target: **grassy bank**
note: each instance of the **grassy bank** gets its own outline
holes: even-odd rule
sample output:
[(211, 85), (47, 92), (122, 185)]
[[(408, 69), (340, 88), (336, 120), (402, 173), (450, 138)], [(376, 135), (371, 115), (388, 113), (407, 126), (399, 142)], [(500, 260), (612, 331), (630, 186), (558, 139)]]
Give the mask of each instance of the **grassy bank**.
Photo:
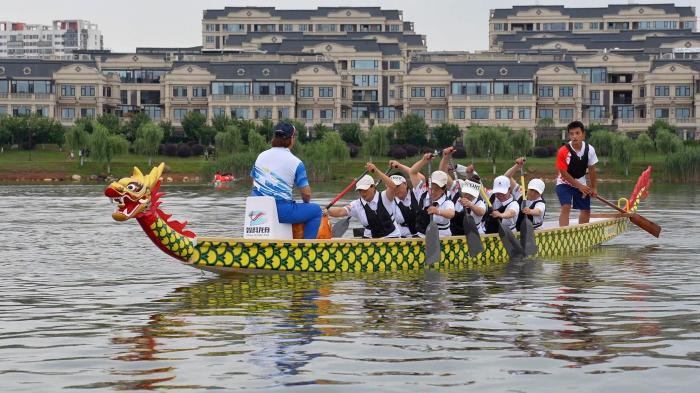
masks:
[[(69, 180), (76, 173), (85, 181), (92, 175), (106, 175), (106, 165), (87, 160), (84, 166), (80, 167), (78, 159), (69, 160), (65, 152), (34, 150), (31, 154), (27, 151), (13, 151), (0, 154), (0, 182), (23, 182), (40, 181), (45, 178)], [(637, 158), (630, 164), (629, 177), (625, 176), (625, 169), (612, 161), (605, 165), (601, 162), (597, 165), (601, 179), (614, 181), (635, 180), (647, 165), (652, 165), (655, 170), (654, 180), (661, 181), (665, 180), (664, 156), (657, 154), (648, 154), (645, 159)], [(169, 166), (166, 175), (177, 181), (182, 181), (183, 177), (188, 177), (191, 182), (200, 175), (209, 162), (200, 157), (187, 158), (156, 156), (153, 160), (154, 164), (163, 161)], [(366, 158), (359, 157), (342, 163), (335, 162), (329, 163), (333, 181), (343, 182), (362, 173)], [(113, 174), (118, 177), (130, 174), (133, 166), (137, 166), (143, 170), (148, 167), (148, 157), (130, 154), (116, 157), (111, 164)], [(545, 158), (530, 157), (525, 166), (529, 176), (536, 176), (553, 180), (556, 174), (554, 167), (555, 157)], [(492, 179), (491, 163), (485, 159), (477, 159), (475, 163), (478, 171), (487, 179)], [(503, 158), (497, 161), (497, 173), (502, 173), (512, 165), (512, 160)], [(385, 157), (374, 157), (373, 161), (380, 167), (385, 167), (391, 158)], [(419, 158), (413, 157), (401, 161), (410, 165)], [(454, 160), (459, 163), (466, 164), (466, 159)], [(210, 180), (202, 178), (201, 183)]]

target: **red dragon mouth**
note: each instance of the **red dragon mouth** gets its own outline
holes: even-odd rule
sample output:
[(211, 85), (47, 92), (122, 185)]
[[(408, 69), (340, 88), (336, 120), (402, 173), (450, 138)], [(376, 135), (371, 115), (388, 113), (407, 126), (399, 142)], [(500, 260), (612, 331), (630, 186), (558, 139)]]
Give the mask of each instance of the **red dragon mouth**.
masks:
[(124, 221), (131, 218), (142, 210), (146, 203), (147, 199), (134, 200), (128, 195), (123, 194), (111, 187), (108, 187), (105, 191), (105, 195), (113, 200), (112, 201), (117, 203), (116, 211), (111, 216), (118, 221)]

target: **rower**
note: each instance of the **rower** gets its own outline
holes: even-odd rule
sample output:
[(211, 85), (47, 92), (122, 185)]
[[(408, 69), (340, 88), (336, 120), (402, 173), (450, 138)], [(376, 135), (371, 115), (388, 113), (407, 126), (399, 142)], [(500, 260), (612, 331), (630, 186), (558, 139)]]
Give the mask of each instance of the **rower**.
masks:
[[(541, 227), (545, 218), (546, 203), (542, 196), (545, 188), (545, 184), (540, 178), (536, 178), (529, 181), (525, 195), (525, 208), (520, 211), (516, 224), (516, 229), (520, 231), (520, 224), (525, 215), (533, 222), (533, 228), (537, 229)], [(518, 203), (518, 207), (523, 205), (523, 193), (520, 184), (514, 177), (516, 172), (524, 166), (526, 159), (525, 157), (520, 157), (515, 159), (515, 164), (504, 173), (510, 180), (512, 194)]]
[[(416, 219), (416, 228), (419, 236), (423, 237), (431, 219), (437, 224), (440, 236), (451, 236), (450, 221), (455, 216), (455, 207), (453, 202), (448, 198), (447, 187), (449, 176), (443, 171), (439, 170), (433, 172), (430, 176), (432, 186), (429, 191), (427, 183), (424, 181), (422, 185), (416, 187), (416, 190), (423, 190), (418, 203), (421, 208)], [(409, 169), (412, 176), (416, 176), (420, 171), (433, 157), (433, 153), (427, 153)], [(427, 195), (430, 191), (430, 197)]]
[(386, 186), (386, 190), (378, 192), (373, 178), (368, 174), (358, 180), (355, 186), (360, 197), (344, 207), (331, 207), (328, 211), (329, 216), (338, 218), (349, 216), (355, 218), (365, 227), (363, 238), (396, 238), (401, 237), (401, 232), (394, 218), (395, 207), (394, 199), (397, 186), (387, 175), (378, 170), (374, 164), (366, 163), (366, 169), (380, 178)]
[[(588, 223), (590, 219), (590, 196), (597, 195), (597, 175), (595, 165), (598, 161), (595, 149), (589, 144), (584, 141), (586, 135), (583, 123), (579, 121), (573, 121), (567, 125), (570, 141), (562, 146), (558, 151), (556, 165), (558, 172), (556, 184), (556, 190), (561, 206), (559, 221), (560, 226), (568, 226), (570, 213), (573, 200), (573, 208), (580, 210), (579, 224)], [(587, 185), (586, 172), (590, 178), (590, 186)]]
[(517, 218), (520, 211), (519, 205), (514, 199), (511, 193), (511, 188), (510, 179), (506, 176), (502, 175), (494, 178), (493, 188), (490, 192), (489, 199), (493, 208), (493, 210), (490, 215), (485, 215), (482, 222), (484, 233), (498, 233), (498, 219), (502, 222), (506, 228), (511, 230), (515, 229)]
[[(310, 203), (311, 191), (304, 163), (289, 150), (294, 146), (296, 138), (296, 129), (291, 123), (281, 122), (276, 125), (273, 138), (271, 142), (271, 148), (259, 154), (251, 171), (250, 175), (253, 180), (252, 196), (270, 196), (275, 198), (279, 222), (289, 224), (304, 223), (304, 239), (316, 239), (323, 212), (318, 204)], [(303, 203), (294, 202), (292, 191), (294, 187), (298, 188), (301, 194)]]
[(464, 235), (464, 218), (466, 214), (470, 214), (474, 219), (475, 223), (480, 223), (487, 209), (484, 201), (480, 195), (480, 190), (481, 184), (467, 180), (456, 180), (457, 185), (456, 187), (457, 191), (452, 199), (455, 206), (455, 215), (451, 220), (451, 227), (452, 235)]
[(396, 208), (394, 212), (394, 216), (397, 224), (399, 225), (402, 237), (407, 238), (413, 237), (417, 235), (416, 224), (416, 216), (420, 210), (417, 197), (413, 189), (409, 189), (407, 182), (404, 176), (398, 175), (393, 175), (389, 177), (397, 186), (394, 200)]

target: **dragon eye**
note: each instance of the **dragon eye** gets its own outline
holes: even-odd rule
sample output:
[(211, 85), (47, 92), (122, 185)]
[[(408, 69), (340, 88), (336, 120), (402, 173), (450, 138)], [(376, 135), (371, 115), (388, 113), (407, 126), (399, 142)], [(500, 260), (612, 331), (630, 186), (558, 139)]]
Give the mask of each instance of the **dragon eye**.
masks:
[(131, 191), (138, 191), (142, 188), (136, 183), (130, 183), (126, 188)]

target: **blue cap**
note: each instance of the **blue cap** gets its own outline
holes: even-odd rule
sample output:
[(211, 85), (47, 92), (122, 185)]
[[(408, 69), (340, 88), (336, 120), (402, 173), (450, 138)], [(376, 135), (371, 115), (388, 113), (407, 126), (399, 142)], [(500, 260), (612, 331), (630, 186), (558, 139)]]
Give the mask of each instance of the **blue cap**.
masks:
[(286, 138), (290, 138), (294, 136), (296, 132), (296, 131), (295, 127), (291, 124), (286, 122), (281, 122), (276, 125), (275, 130), (275, 136)]

